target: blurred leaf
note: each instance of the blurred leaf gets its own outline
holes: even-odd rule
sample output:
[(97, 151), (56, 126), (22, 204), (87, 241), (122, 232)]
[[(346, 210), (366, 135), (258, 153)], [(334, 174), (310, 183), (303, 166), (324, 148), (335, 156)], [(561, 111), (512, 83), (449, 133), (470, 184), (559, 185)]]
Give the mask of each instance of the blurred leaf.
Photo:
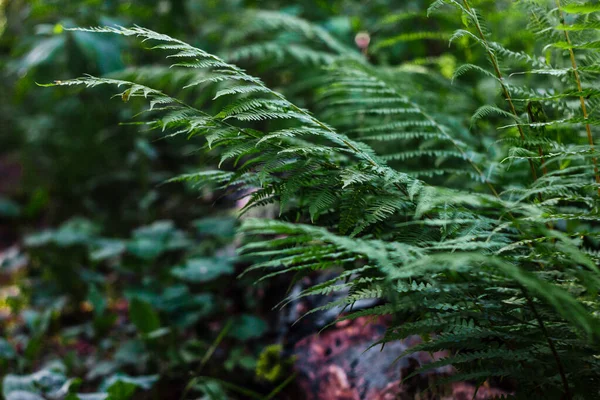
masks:
[(88, 380), (94, 380), (114, 374), (118, 367), (118, 364), (112, 361), (99, 361), (89, 370), (85, 377)]
[(106, 313), (97, 316), (94, 318), (93, 323), (94, 330), (97, 337), (103, 337), (103, 335), (107, 334), (110, 329), (114, 326), (118, 319), (118, 315), (114, 313)]
[(95, 316), (102, 315), (106, 311), (107, 305), (107, 300), (104, 295), (97, 289), (96, 285), (91, 285), (88, 294), (88, 300), (93, 307)]
[(104, 74), (112, 72), (123, 68), (120, 52), (120, 42), (101, 35), (96, 35), (86, 32), (71, 32), (75, 42), (82, 53), (90, 60), (94, 62), (100, 73)]
[(48, 230), (35, 234), (27, 236), (25, 242), (27, 246), (36, 247), (46, 245), (51, 243), (63, 247), (67, 247), (80, 244), (86, 244), (92, 240), (99, 232), (98, 226), (87, 219), (75, 217), (61, 225), (59, 229), (55, 230)]
[(26, 236), (24, 242), (25, 246), (34, 247), (42, 246), (47, 244), (51, 242), (53, 237), (53, 232), (48, 230), (49, 231), (44, 231), (33, 234)]
[(227, 238), (233, 238), (235, 234), (235, 230), (237, 222), (235, 218), (231, 217), (213, 217), (209, 218), (205, 218), (194, 221), (194, 224), (198, 232), (210, 235), (222, 237)]
[(145, 196), (140, 199), (139, 204), (140, 209), (144, 210), (148, 210), (159, 198), (160, 197), (158, 192), (154, 190), (150, 190)]
[(119, 240), (109, 239), (102, 239), (97, 241), (96, 241), (94, 245), (95, 249), (90, 254), (91, 260), (96, 261), (101, 261), (119, 256), (127, 249), (123, 241)]
[(18, 390), (10, 392), (7, 396), (6, 394), (6, 400), (45, 400), (44, 398), (35, 393), (26, 391)]
[(141, 333), (147, 334), (160, 328), (160, 320), (158, 314), (155, 312), (150, 304), (135, 297), (129, 304), (129, 315), (132, 322)]
[(145, 340), (146, 339), (157, 339), (166, 336), (172, 332), (172, 329), (169, 327), (164, 327), (157, 329), (150, 332), (144, 335)]
[(142, 259), (149, 260), (156, 258), (164, 252), (165, 248), (164, 244), (159, 241), (152, 239), (143, 238), (135, 239), (127, 244), (127, 251), (136, 256)]
[(134, 255), (140, 258), (148, 260), (156, 258), (164, 252), (168, 250), (175, 250), (184, 248), (191, 243), (187, 238), (184, 233), (176, 229), (172, 221), (158, 221), (150, 225), (138, 228), (133, 233), (133, 239), (127, 245), (127, 250)]
[(48, 309), (42, 312), (34, 311), (36, 310), (26, 309), (22, 314), (24, 321), (31, 333), (35, 335), (40, 335), (44, 333), (48, 330), (52, 317), (53, 309)]
[(134, 230), (133, 234), (134, 238), (147, 238), (165, 240), (169, 237), (168, 236), (176, 230), (173, 221), (167, 220), (163, 220), (161, 221), (157, 221), (150, 225), (140, 227)]
[(179, 285), (166, 288), (161, 297), (161, 308), (168, 312), (176, 314), (186, 310), (191, 310), (197, 312), (207, 312), (212, 308), (212, 304), (215, 300), (213, 295), (207, 293), (195, 294), (191, 293), (188, 287), (184, 285)]
[(205, 395), (200, 400), (228, 400), (229, 398), (227, 394), (220, 383), (215, 380), (211, 380), (207, 379), (207, 380), (201, 383), (196, 385), (195, 388)]
[(103, 400), (107, 399), (108, 395), (107, 393), (80, 393), (76, 394), (72, 394), (68, 396), (64, 399), (66, 400)]
[(134, 387), (138, 387), (145, 390), (149, 389), (158, 381), (159, 377), (158, 375), (154, 375), (140, 376), (135, 377), (124, 374), (115, 374), (105, 380), (100, 386), (100, 390), (105, 391), (109, 391), (112, 386), (117, 382), (121, 382), (133, 385)]
[(221, 258), (194, 258), (186, 261), (185, 265), (173, 269), (171, 274), (183, 280), (196, 283), (204, 282), (212, 280), (222, 275), (228, 275), (233, 273), (234, 269), (230, 262)]
[(145, 345), (143, 341), (134, 339), (135, 340), (130, 340), (123, 343), (118, 348), (114, 356), (116, 361), (122, 364), (131, 364), (139, 366), (141, 364), (143, 364), (148, 357), (147, 351)]
[(29, 217), (33, 217), (38, 215), (48, 204), (50, 200), (48, 191), (45, 189), (40, 187), (35, 190), (32, 194), (28, 202), (23, 208), (23, 214)]
[(232, 326), (228, 333), (229, 336), (243, 341), (260, 337), (267, 331), (267, 325), (265, 321), (255, 316), (243, 314), (234, 318)]
[(0, 196), (0, 217), (18, 217), (21, 212), (20, 206), (13, 201), (7, 198)]
[(18, 62), (19, 72), (22, 75), (31, 69), (37, 67), (38, 65), (52, 61), (57, 54), (65, 45), (65, 40), (64, 36), (53, 36), (39, 39), (36, 45)]
[(568, 13), (587, 14), (600, 11), (600, 4), (592, 2), (587, 2), (582, 4), (567, 4), (562, 6), (561, 8)]
[(13, 347), (6, 339), (2, 338), (0, 338), (0, 359), (8, 360), (9, 359), (13, 359), (16, 357), (16, 353)]
[(43, 336), (39, 334), (33, 336), (28, 340), (24, 351), (24, 355), (25, 359), (31, 362), (36, 358), (42, 347), (43, 341)]
[(249, 370), (253, 370), (256, 366), (257, 359), (249, 354), (245, 354), (243, 348), (239, 347), (234, 347), (231, 351), (229, 356), (225, 362), (224, 366), (226, 370), (231, 372), (238, 366), (244, 369)]
[(137, 388), (136, 384), (125, 382), (121, 380), (117, 381), (108, 388), (109, 400), (128, 400), (133, 395)]
[(125, 290), (125, 297), (130, 301), (135, 298), (139, 299), (150, 304), (154, 309), (160, 309), (162, 305), (162, 296), (158, 293), (150, 289), (142, 288), (131, 288)]
[(139, 138), (135, 140), (135, 148), (148, 159), (153, 160), (157, 158), (158, 154), (157, 152), (147, 139)]
[[(29, 375), (19, 375), (9, 374), (4, 377), (2, 381), (2, 393), (5, 398), (20, 398), (27, 399), (27, 393), (38, 395), (60, 391), (67, 381), (66, 377), (61, 373), (54, 372), (48, 369), (44, 369)], [(32, 399), (37, 398), (29, 396)]]

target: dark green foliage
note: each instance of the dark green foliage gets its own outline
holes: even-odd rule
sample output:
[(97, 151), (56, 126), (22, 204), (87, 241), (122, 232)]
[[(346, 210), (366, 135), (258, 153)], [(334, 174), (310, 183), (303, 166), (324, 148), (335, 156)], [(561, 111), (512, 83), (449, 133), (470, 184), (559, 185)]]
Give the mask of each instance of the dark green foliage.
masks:
[[(262, 340), (268, 331), (267, 323), (253, 312), (262, 307), (262, 299), (247, 289), (251, 281), (230, 282), (238, 261), (230, 249), (236, 222), (234, 217), (225, 215), (192, 221), (188, 231), (177, 229), (172, 221), (160, 221), (135, 229), (130, 238), (120, 239), (102, 237), (98, 227), (89, 221), (79, 218), (68, 221), (56, 230), (47, 230), (28, 236), (26, 242), (31, 265), (24, 278), (23, 264), (8, 275), (10, 264), (1, 265), (13, 291), (2, 305), (24, 319), (23, 324), (8, 324), (3, 328), (8, 340), (0, 339), (0, 365), (8, 374), (3, 381), (6, 398), (17, 399), (19, 394), (9, 395), (13, 391), (71, 400), (106, 397), (125, 400), (144, 390), (163, 391), (164, 382), (175, 381), (178, 387), (176, 393), (180, 394), (189, 379), (186, 371), (205, 365), (212, 356), (227, 367), (206, 366), (206, 373), (218, 377), (221, 369), (251, 378), (261, 347), (254, 344)], [(41, 388), (35, 381), (49, 374), (61, 381), (51, 388)], [(214, 341), (220, 334), (221, 328), (228, 351), (214, 356)], [(241, 296), (240, 304), (236, 304), (228, 297)], [(80, 386), (77, 382), (82, 371), (86, 371)], [(15, 382), (30, 385), (17, 387)], [(37, 371), (27, 376), (29, 370)]]

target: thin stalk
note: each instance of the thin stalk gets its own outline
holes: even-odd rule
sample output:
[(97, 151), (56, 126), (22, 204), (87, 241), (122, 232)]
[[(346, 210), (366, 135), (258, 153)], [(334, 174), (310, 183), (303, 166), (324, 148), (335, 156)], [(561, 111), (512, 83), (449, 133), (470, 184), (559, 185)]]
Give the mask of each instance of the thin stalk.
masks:
[[(570, 390), (566, 376), (565, 371), (553, 341), (548, 332), (543, 320), (539, 314), (531, 298), (527, 293), (524, 287), (522, 291), (531, 309), (553, 355), (559, 372), (567, 400), (571, 399)], [(498, 78), (504, 95), (509, 105), (511, 112), (518, 120), (518, 116), (508, 89), (504, 83), (504, 79), (499, 67), (498, 63), (494, 55), (490, 49), (486, 38), (482, 30), (476, 17), (474, 15), (474, 19), (478, 34), (485, 46), (488, 56)], [(530, 167), (534, 181), (537, 180), (537, 174), (532, 160), (529, 160)], [(463, 0), (465, 7), (469, 13), (474, 14), (469, 4), (468, 0)], [(521, 126), (517, 125), (521, 139), (525, 141), (525, 135)], [(541, 147), (538, 147), (538, 151), (541, 157), (542, 165), (545, 163)], [(546, 173), (545, 168), (542, 172)]]
[[(224, 326), (217, 337), (206, 352), (199, 365), (195, 373), (199, 375), (201, 371), (213, 354), (230, 329), (233, 323), (233, 319), (229, 319)], [(200, 377), (194, 377), (186, 386), (181, 396), (180, 400), (184, 400), (189, 392), (198, 381), (199, 381)]]
[[(579, 98), (584, 119), (588, 120), (588, 114), (585, 99), (582, 94), (582, 87), (577, 65), (568, 30), (563, 30), (567, 44), (574, 75), (578, 90), (580, 94)], [(589, 145), (592, 151), (594, 151), (594, 143), (590, 124), (586, 122), (585, 126)], [(597, 163), (597, 159), (594, 155), (592, 158), (596, 183), (600, 185), (600, 176)], [(565, 25), (564, 13), (561, 8), (560, 0), (556, 0), (556, 4), (558, 8), (560, 21), (563, 26)], [(600, 196), (600, 186), (598, 188), (598, 193)]]
[(206, 364), (213, 354), (221, 342), (225, 337), (229, 331), (233, 323), (233, 319), (229, 319), (226, 323), (217, 337), (203, 357), (197, 370), (198, 374)]
[[(516, 118), (518, 121), (519, 116), (513, 103), (512, 98), (508, 89), (504, 83), (504, 78), (496, 58), (490, 48), (486, 38), (474, 13), (467, 0), (463, 0), (466, 9), (473, 17), (478, 34), (483, 43), (487, 53), (488, 53), (488, 57), (493, 67), (502, 89), (503, 94), (509, 105), (510, 111)], [(534, 181), (537, 180), (537, 173), (533, 162), (530, 158), (528, 161), (530, 166), (531, 173)], [(517, 124), (517, 126), (520, 136), (523, 141), (526, 139), (525, 134), (521, 125)], [(542, 164), (544, 164), (543, 153), (541, 147), (539, 147), (538, 152), (541, 157)]]
[(280, 392), (295, 379), (298, 373), (294, 373), (291, 375), (279, 385), (271, 391), (268, 395), (263, 398), (263, 400), (270, 400), (274, 398)]
[(566, 376), (565, 371), (553, 341), (548, 332), (543, 320), (537, 310), (533, 301), (529, 295), (524, 287), (521, 287), (521, 290), (530, 308), (533, 313), (536, 320), (545, 338), (555, 360), (563, 386), (565, 393), (565, 398), (568, 400), (572, 399), (570, 392), (570, 388)]
[[(195, 385), (204, 381), (213, 381), (217, 382), (227, 389), (231, 389), (230, 390), (245, 396), (251, 399), (260, 400), (264, 399), (262, 395), (249, 389), (243, 387), (217, 378), (206, 376), (200, 376), (192, 379), (187, 385), (191, 388), (195, 386)], [(181, 400), (186, 400), (184, 396)]]
[[(524, 287), (522, 291), (526, 299), (546, 340), (555, 360), (565, 392), (566, 399), (571, 399), (570, 390), (566, 376), (565, 371), (553, 341), (547, 330), (543, 320), (539, 314), (531, 298), (527, 293)], [(499, 68), (498, 62), (490, 49), (486, 38), (479, 24), (479, 23), (470, 6), (468, 0), (463, 0), (466, 10), (473, 15), (476, 27), (479, 35), (485, 47), (496, 74), (499, 80), (504, 95), (509, 105), (511, 111), (518, 120), (518, 116), (507, 87), (505, 86), (503, 76)], [(532, 160), (529, 161), (530, 166), (534, 180), (538, 180)], [(522, 140), (525, 140), (525, 135), (521, 126), (517, 125)], [(544, 157), (541, 148), (539, 148), (540, 155)], [(542, 163), (544, 162), (542, 157)]]

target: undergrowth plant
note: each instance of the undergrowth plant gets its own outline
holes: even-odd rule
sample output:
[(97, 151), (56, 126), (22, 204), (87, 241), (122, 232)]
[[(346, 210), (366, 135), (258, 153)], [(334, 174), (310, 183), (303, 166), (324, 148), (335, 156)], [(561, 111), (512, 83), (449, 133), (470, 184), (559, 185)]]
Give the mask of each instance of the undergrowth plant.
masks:
[[(600, 396), (599, 252), (598, 199), (600, 189), (594, 138), (599, 124), (597, 79), (600, 42), (598, 3), (529, 1), (514, 5), (530, 19), (530, 28), (536, 38), (536, 55), (505, 48), (487, 27), (475, 1), (436, 0), (428, 10), (455, 14), (462, 27), (450, 35), (450, 43), (462, 42), (487, 59), (487, 64), (464, 64), (455, 69), (453, 83), (441, 74), (373, 64), (359, 51), (347, 48), (317, 27), (296, 18), (270, 13), (270, 29), (281, 28), (310, 38), (320, 50), (313, 57), (327, 57), (327, 65), (319, 78), (306, 83), (314, 95), (313, 112), (305, 109), (239, 67), (177, 39), (139, 27), (93, 28), (82, 31), (140, 37), (176, 61), (172, 68), (194, 71), (186, 86), (212, 95), (216, 113), (136, 82), (90, 76), (54, 83), (63, 86), (113, 85), (125, 89), (118, 95), (125, 103), (141, 97), (149, 102), (145, 124), (170, 136), (204, 137), (203, 151), (219, 155), (219, 169), (197, 171), (171, 179), (235, 192), (249, 198), (244, 210), (277, 204), (279, 219), (245, 219), (241, 228), (247, 240), (239, 251), (254, 262), (247, 272), (261, 271), (263, 280), (287, 273), (290, 279), (316, 270), (341, 269), (339, 277), (304, 290), (300, 296), (348, 291), (348, 295), (321, 308), (347, 307), (342, 319), (391, 315), (393, 321), (377, 345), (418, 333), (425, 341), (397, 357), (418, 351), (448, 350), (448, 356), (421, 369), (452, 365), (456, 373), (444, 381), (468, 380), (501, 385), (517, 399), (594, 399)], [(494, 103), (486, 105), (473, 95), (473, 87), (485, 81)], [(380, 299), (379, 306), (352, 312), (352, 304), (363, 299)], [(303, 47), (296, 57), (309, 57), (311, 50)]]

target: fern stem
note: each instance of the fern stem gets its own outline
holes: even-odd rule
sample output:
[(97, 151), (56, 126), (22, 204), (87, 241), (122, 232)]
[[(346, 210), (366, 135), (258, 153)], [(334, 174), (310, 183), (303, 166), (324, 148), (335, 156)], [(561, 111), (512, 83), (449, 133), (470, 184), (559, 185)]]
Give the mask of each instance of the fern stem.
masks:
[[(565, 38), (569, 48), (568, 49), (575, 79), (580, 96), (579, 97), (582, 111), (584, 119), (587, 121), (588, 115), (585, 99), (581, 93), (582, 91), (582, 87), (577, 65), (569, 34), (567, 30), (563, 30)], [(592, 151), (594, 151), (594, 143), (590, 124), (586, 122), (585, 126), (589, 145)], [(596, 183), (600, 186), (600, 176), (597, 163), (597, 159), (594, 155), (592, 158)], [(558, 8), (560, 21), (563, 26), (565, 25), (564, 13), (561, 7), (560, 0), (556, 0), (556, 4)], [(598, 193), (600, 196), (600, 187), (598, 187)]]
[[(503, 94), (509, 105), (511, 112), (518, 120), (519, 116), (513, 103), (512, 98), (508, 89), (504, 83), (504, 78), (496, 58), (489, 46), (488, 42), (476, 16), (469, 4), (468, 0), (463, 0), (466, 9), (472, 16), (476, 26), (477, 32), (483, 43), (491, 63), (498, 78)], [(530, 170), (534, 181), (537, 181), (537, 173), (533, 161), (529, 159)], [(526, 139), (522, 126), (517, 123), (517, 126), (520, 136), (523, 141)], [(539, 147), (538, 152), (540, 153), (542, 165), (545, 163), (541, 147)], [(545, 169), (543, 172), (546, 173)]]
[(521, 290), (531, 310), (532, 311), (541, 331), (546, 339), (548, 346), (550, 349), (557, 365), (558, 370), (563, 386), (565, 394), (565, 399), (570, 400), (571, 398), (570, 390), (564, 367), (563, 366), (553, 341), (548, 332), (543, 320), (538, 312), (532, 299), (529, 295), (524, 287), (521, 287)]

